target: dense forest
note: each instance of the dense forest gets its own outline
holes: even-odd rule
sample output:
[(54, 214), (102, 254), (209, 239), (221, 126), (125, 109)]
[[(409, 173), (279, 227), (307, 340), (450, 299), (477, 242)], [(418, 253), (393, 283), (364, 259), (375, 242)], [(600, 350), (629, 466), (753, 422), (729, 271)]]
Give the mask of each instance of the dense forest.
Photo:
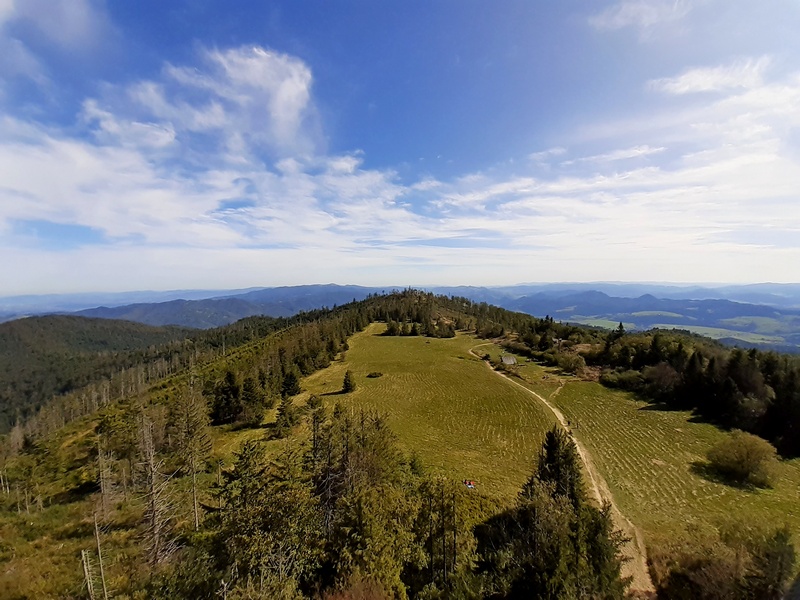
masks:
[[(587, 499), (574, 444), (557, 428), (546, 435), (532, 474), (512, 505), (499, 505), (457, 482), (431, 476), (418, 457), (403, 455), (381, 414), (354, 412), (312, 396), (303, 405), (294, 401), (303, 377), (329, 365), (348, 350), (347, 339), (373, 321), (387, 322), (387, 335), (453, 336), (457, 329), (504, 340), (510, 349), (634, 392), (655, 402), (690, 408), (722, 425), (749, 429), (775, 442), (784, 454), (797, 453), (798, 365), (789, 356), (728, 349), (694, 336), (662, 332), (629, 335), (621, 327), (612, 333), (555, 322), (468, 301), (408, 290), (287, 319), (246, 319), (234, 325), (139, 349), (120, 349), (114, 369), (50, 402), (3, 438), (0, 455), (1, 506), (9, 515), (45, 511), (56, 519), (72, 506), (86, 512), (76, 526), (53, 523), (55, 541), (95, 538), (96, 549), (81, 551), (82, 573), (63, 576), (65, 596), (101, 598), (109, 585), (117, 597), (134, 598), (554, 598), (623, 598), (628, 583), (620, 577), (622, 535), (614, 529), (608, 506), (597, 506)], [(662, 598), (777, 598), (794, 569), (793, 545), (788, 530), (777, 529), (758, 539), (748, 539), (717, 557), (685, 556), (659, 583)], [(251, 432), (229, 465), (213, 459), (214, 431)], [(15, 598), (13, 579), (0, 582), (0, 595)], [(277, 406), (276, 420), (263, 428), (264, 410)], [(342, 394), (354, 389), (345, 376)], [(118, 390), (103, 397), (103, 386)], [(0, 562), (9, 558), (0, 546)]]

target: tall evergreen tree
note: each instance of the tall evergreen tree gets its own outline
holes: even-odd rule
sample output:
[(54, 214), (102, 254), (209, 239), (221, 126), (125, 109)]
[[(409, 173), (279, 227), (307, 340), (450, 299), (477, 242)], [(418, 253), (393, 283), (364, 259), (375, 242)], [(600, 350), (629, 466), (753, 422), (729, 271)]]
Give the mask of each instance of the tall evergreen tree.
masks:
[(555, 425), (546, 435), (539, 455), (537, 469), (528, 482), (526, 488), (531, 485), (534, 480), (550, 483), (554, 486), (554, 493), (566, 496), (576, 507), (585, 500), (585, 491), (583, 487), (580, 465), (580, 459), (575, 444), (567, 432)]

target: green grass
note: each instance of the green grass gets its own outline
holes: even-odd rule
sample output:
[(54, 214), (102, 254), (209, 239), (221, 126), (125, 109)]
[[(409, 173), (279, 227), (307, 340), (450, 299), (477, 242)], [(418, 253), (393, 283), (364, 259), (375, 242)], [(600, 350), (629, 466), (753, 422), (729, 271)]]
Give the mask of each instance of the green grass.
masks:
[(640, 311), (636, 312), (630, 313), (631, 316), (636, 317), (662, 316), (678, 318), (686, 318), (685, 315), (673, 312), (665, 311)]
[(756, 316), (743, 316), (733, 318), (720, 320), (720, 323), (733, 329), (740, 330), (752, 331), (759, 334), (770, 335), (784, 335), (795, 332), (800, 328), (800, 317), (782, 316), (780, 319), (776, 318)]
[[(325, 396), (327, 400), (383, 411), (406, 450), (416, 451), (431, 468), (455, 479), (477, 478), (484, 493), (511, 499), (530, 472), (542, 437), (554, 421), (548, 410), (516, 387), (494, 375), (467, 351), (483, 342), (465, 334), (450, 340), (430, 340), (423, 338), (388, 338), (375, 335), (384, 328), (375, 324), (365, 332), (352, 337), (346, 359), (308, 378), (303, 386), (315, 394), (339, 391), (346, 368), (354, 372), (359, 387), (353, 394)], [(643, 530), (648, 547), (656, 552), (686, 541), (713, 535), (717, 528), (738, 520), (753, 525), (778, 526), (786, 523), (800, 539), (800, 459), (780, 463), (774, 489), (749, 491), (714, 482), (700, 475), (692, 465), (703, 461), (707, 450), (727, 435), (711, 424), (692, 422), (688, 412), (649, 410), (631, 395), (568, 376), (518, 357), (521, 381), (556, 404), (570, 421), (579, 424), (575, 433), (593, 456), (594, 463), (608, 484), (622, 512)], [(494, 345), (477, 347), (476, 352), (497, 358), (503, 350)], [(366, 379), (366, 375), (374, 370), (384, 373), (379, 379)]]
[[(345, 359), (306, 379), (302, 387), (316, 394), (339, 392), (346, 368), (353, 371), (358, 387), (354, 393), (324, 396), (329, 403), (339, 401), (347, 406), (376, 410), (387, 416), (389, 424), (404, 450), (417, 452), (424, 464), (434, 472), (457, 479), (475, 479), (484, 494), (498, 498), (512, 499), (530, 474), (544, 434), (555, 421), (550, 412), (532, 397), (494, 374), (482, 362), (469, 354), (469, 349), (483, 342), (463, 333), (452, 339), (431, 339), (420, 337), (385, 337), (377, 335), (386, 325), (375, 324), (350, 339)], [(380, 378), (366, 378), (371, 371), (384, 373)]]
[(747, 332), (738, 331), (730, 329), (703, 326), (666, 324), (655, 324), (652, 328), (671, 329), (680, 329), (715, 339), (732, 338), (748, 343), (760, 344), (764, 343), (771, 344), (769, 343), (779, 344), (784, 343), (784, 339), (778, 336)]
[[(715, 528), (743, 519), (749, 525), (779, 526), (787, 523), (795, 534), (795, 543), (800, 542), (800, 458), (779, 463), (774, 489), (744, 490), (710, 480), (699, 474), (693, 464), (703, 464), (707, 450), (728, 435), (709, 423), (693, 422), (689, 412), (653, 410), (630, 394), (606, 388), (597, 383), (568, 379), (558, 394), (553, 394), (550, 386), (541, 386), (535, 378), (525, 377), (534, 383), (528, 386), (551, 400), (577, 428), (574, 432), (593, 457), (594, 463), (608, 484), (621, 511), (643, 530), (648, 546), (657, 550), (687, 540), (713, 534)], [(526, 369), (548, 371), (536, 365), (527, 365)]]
[[(621, 321), (597, 317), (590, 317), (578, 315), (571, 315), (567, 320), (570, 322), (608, 329), (616, 329)], [(623, 322), (623, 327), (627, 330), (631, 330), (635, 328), (635, 324), (631, 322)]]

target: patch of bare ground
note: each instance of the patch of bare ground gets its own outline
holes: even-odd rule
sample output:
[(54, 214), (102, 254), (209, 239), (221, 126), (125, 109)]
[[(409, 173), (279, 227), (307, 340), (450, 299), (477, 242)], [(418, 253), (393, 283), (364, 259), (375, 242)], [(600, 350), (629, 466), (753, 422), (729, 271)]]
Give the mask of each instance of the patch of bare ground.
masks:
[[(523, 389), (545, 405), (553, 414), (561, 425), (569, 434), (575, 444), (588, 476), (591, 493), (600, 505), (606, 502), (610, 504), (614, 521), (629, 540), (621, 550), (628, 560), (623, 564), (622, 575), (631, 577), (631, 591), (633, 597), (644, 598), (652, 597), (655, 590), (648, 568), (646, 549), (641, 531), (620, 511), (613, 497), (607, 484), (594, 465), (591, 456), (582, 444), (576, 438), (570, 429), (562, 412), (542, 396), (501, 372), (492, 370), (490, 364), (486, 362), (488, 368), (511, 383)], [(469, 352), (474, 356), (480, 358), (478, 354), (473, 351), (477, 348), (491, 343), (486, 343), (473, 347)], [(561, 390), (562, 385), (554, 394)]]
[(585, 381), (599, 382), (601, 373), (601, 368), (592, 366), (586, 366), (580, 374), (580, 378)]

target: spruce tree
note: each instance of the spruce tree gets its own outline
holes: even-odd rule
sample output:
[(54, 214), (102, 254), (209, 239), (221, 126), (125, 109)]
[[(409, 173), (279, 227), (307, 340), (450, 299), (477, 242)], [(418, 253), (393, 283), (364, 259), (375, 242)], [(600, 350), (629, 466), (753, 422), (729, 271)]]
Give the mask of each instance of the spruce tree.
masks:
[(343, 382), (342, 393), (350, 393), (356, 390), (356, 384), (355, 379), (351, 371), (347, 370), (345, 374)]

